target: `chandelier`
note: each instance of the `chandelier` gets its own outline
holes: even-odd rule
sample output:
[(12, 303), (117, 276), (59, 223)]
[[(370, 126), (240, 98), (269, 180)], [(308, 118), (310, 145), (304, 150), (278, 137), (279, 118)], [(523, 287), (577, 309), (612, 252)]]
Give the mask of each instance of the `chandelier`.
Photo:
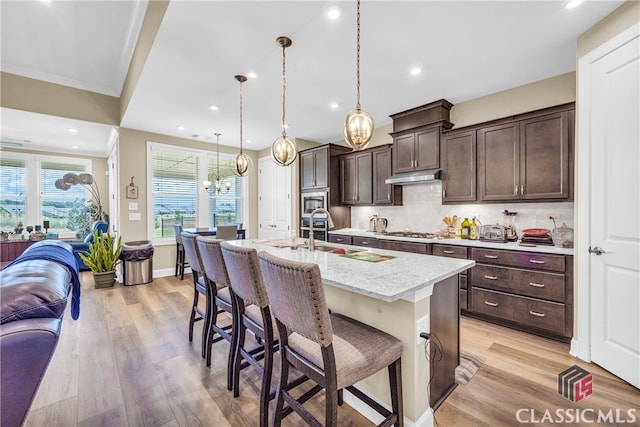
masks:
[(373, 119), (369, 113), (361, 109), (360, 100), (360, 0), (357, 0), (357, 50), (356, 63), (357, 85), (357, 102), (355, 107), (346, 117), (344, 128), (344, 134), (346, 142), (355, 150), (362, 150), (366, 148), (373, 134), (374, 126)]
[[(233, 184), (229, 181), (223, 181), (223, 177), (220, 175), (219, 166), (219, 137), (222, 135), (219, 133), (215, 133), (216, 139), (216, 172), (213, 176), (214, 180), (215, 180), (214, 187), (218, 194), (224, 189), (227, 193), (231, 188)], [(208, 191), (212, 184), (210, 177), (207, 181), (203, 181), (204, 188)]]

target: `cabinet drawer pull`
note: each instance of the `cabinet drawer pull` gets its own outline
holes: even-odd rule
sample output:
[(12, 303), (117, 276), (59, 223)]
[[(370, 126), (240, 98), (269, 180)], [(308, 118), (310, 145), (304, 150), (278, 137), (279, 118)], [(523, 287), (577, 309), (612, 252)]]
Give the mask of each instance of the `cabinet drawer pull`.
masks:
[(546, 285), (537, 283), (532, 282), (529, 282), (529, 285), (533, 287), (542, 288), (546, 287), (544, 286)]
[(497, 280), (497, 276), (493, 276), (485, 275), (485, 277), (484, 275), (485, 279), (492, 280)]
[(545, 264), (545, 261), (543, 260), (537, 260), (531, 259), (533, 260), (529, 260), (530, 263), (537, 264)]
[(341, 238), (336, 238), (336, 242), (341, 242), (344, 240)]
[(371, 242), (367, 241), (361, 241), (361, 244), (363, 245), (367, 245)]
[(455, 254), (455, 251), (451, 250), (443, 250), (443, 253), (448, 254)]
[(492, 259), (496, 259), (499, 257), (496, 255), (484, 255), (485, 258)]
[(529, 311), (529, 315), (530, 314), (537, 317), (545, 317), (545, 314), (543, 313), (538, 312), (534, 311)]
[(485, 304), (492, 307), (497, 307), (498, 305), (498, 303), (492, 302), (484, 301)]

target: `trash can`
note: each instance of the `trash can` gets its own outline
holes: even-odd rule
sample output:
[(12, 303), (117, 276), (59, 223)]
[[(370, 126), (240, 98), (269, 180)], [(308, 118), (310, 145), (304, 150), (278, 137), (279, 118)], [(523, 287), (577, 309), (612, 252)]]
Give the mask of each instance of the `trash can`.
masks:
[(123, 261), (123, 285), (133, 285), (149, 283), (153, 280), (153, 268), (152, 264), (154, 249), (152, 246), (151, 241), (147, 240), (139, 241), (126, 242), (122, 244), (121, 258)]

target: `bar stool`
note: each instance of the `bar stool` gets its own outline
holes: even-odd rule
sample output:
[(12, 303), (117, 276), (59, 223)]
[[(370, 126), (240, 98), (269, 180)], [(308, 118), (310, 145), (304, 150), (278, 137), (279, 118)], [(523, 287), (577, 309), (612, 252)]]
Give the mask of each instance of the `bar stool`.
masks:
[(173, 224), (176, 241), (176, 257), (175, 272), (174, 276), (178, 276), (179, 272), (182, 280), (184, 280), (184, 271), (186, 266), (188, 266), (188, 262), (186, 262), (184, 248), (181, 235), (183, 229), (182, 225), (178, 224)]
[[(234, 311), (231, 293), (229, 286), (229, 279), (226, 267), (220, 247), (222, 240), (212, 237), (198, 236), (196, 240), (200, 253), (206, 279), (211, 282), (212, 296), (212, 309), (210, 329), (210, 333), (207, 340), (207, 366), (211, 365), (212, 344), (222, 339), (224, 339), (230, 343), (228, 362), (227, 389), (232, 390), (231, 376), (232, 364), (233, 344), (231, 331), (232, 325), (221, 327), (217, 325), (218, 314), (222, 312), (227, 312), (233, 316)], [(214, 338), (216, 332), (219, 336)]]
[[(212, 309), (211, 304), (212, 300), (211, 295), (213, 291), (211, 290), (212, 284), (206, 279), (199, 249), (196, 243), (197, 235), (183, 231), (181, 235), (186, 256), (192, 271), (194, 287), (194, 298), (189, 319), (189, 342), (193, 341), (193, 328), (196, 321), (204, 320), (202, 335), (202, 358), (207, 357), (208, 339), (211, 321), (211, 317)], [(205, 309), (204, 311), (198, 306), (199, 298), (201, 294), (206, 297)]]
[[(222, 241), (221, 248), (229, 276), (235, 308), (233, 327), (234, 343), (233, 368), (233, 389), (234, 397), (239, 396), (239, 376), (243, 360), (257, 369), (262, 373), (262, 380), (260, 396), (260, 427), (268, 427), (268, 410), (270, 398), (270, 388), (273, 366), (273, 355), (277, 345), (277, 332), (273, 322), (269, 306), (269, 301), (260, 269), (256, 250), (252, 248), (244, 248)], [(249, 329), (263, 344), (251, 349), (245, 348), (246, 329)], [(263, 363), (259, 362), (263, 357)]]
[(218, 225), (216, 228), (216, 238), (223, 240), (234, 240), (238, 239), (238, 230), (237, 225)]
[[(343, 315), (328, 312), (318, 264), (291, 261), (277, 257), (263, 251), (258, 256), (272, 311), (275, 317), (280, 339), (280, 369), (273, 426), (279, 427), (285, 412), (283, 408), (284, 401), (310, 425), (323, 425), (302, 406), (309, 397), (324, 388), (326, 393), (325, 426), (337, 426), (338, 391), (345, 388), (386, 418), (380, 426), (403, 426), (401, 367), (402, 342), (388, 334)], [(386, 367), (388, 371), (391, 392), (392, 412), (388, 410), (352, 385)], [(296, 386), (288, 380), (290, 364), (316, 382), (316, 386), (297, 399), (289, 392)]]

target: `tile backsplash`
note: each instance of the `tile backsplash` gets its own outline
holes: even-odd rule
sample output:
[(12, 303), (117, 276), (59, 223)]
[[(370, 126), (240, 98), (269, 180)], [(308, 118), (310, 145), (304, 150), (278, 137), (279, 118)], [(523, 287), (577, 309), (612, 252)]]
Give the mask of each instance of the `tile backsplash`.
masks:
[(564, 221), (568, 227), (573, 227), (574, 217), (574, 202), (568, 202), (467, 204), (442, 205), (441, 198), (442, 185), (440, 181), (427, 184), (403, 186), (403, 206), (381, 206), (351, 207), (351, 227), (358, 229), (368, 229), (370, 217), (374, 214), (388, 219), (387, 231), (401, 231), (408, 228), (414, 231), (425, 232), (431, 232), (446, 227), (441, 218), (448, 216), (457, 215), (461, 222), (466, 216), (470, 219), (475, 216), (483, 224), (504, 223), (504, 217), (502, 213), (505, 209), (519, 213), (516, 218), (516, 229), (519, 233), (521, 229), (532, 228), (542, 228), (553, 229), (553, 223), (549, 218), (550, 214), (559, 217), (561, 221), (556, 221), (559, 227)]

